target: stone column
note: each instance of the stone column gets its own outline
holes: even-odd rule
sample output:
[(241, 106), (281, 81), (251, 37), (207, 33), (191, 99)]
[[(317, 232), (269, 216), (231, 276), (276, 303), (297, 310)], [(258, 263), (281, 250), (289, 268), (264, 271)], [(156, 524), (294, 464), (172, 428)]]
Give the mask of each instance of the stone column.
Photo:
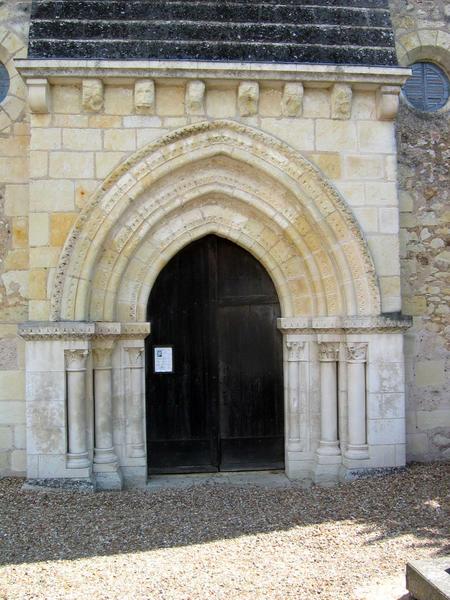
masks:
[(348, 444), (346, 454), (346, 458), (357, 459), (365, 459), (369, 457), (368, 452), (366, 426), (366, 379), (367, 343), (350, 343), (346, 345), (347, 361), (348, 389)]
[(144, 347), (125, 347), (124, 349), (128, 356), (128, 371), (127, 413), (127, 432), (126, 436), (128, 448), (128, 456), (132, 458), (141, 458), (146, 456), (144, 429), (144, 405), (143, 374), (144, 365), (143, 361), (144, 353)]
[(300, 403), (300, 380), (299, 382), (300, 361), (304, 350), (305, 342), (301, 341), (286, 341), (287, 352), (287, 367), (288, 371), (287, 375), (288, 379), (287, 385), (288, 391), (288, 418), (287, 447), (288, 451), (301, 451), (300, 426), (300, 414), (301, 410)]
[(323, 455), (340, 455), (340, 451), (338, 437), (338, 416), (337, 373), (337, 363), (339, 356), (339, 343), (333, 342), (324, 342), (319, 344), (320, 377), (321, 385), (321, 430), (318, 454)]
[(65, 350), (65, 363), (67, 382), (67, 407), (68, 441), (67, 468), (85, 468), (90, 466), (88, 454), (87, 444), (86, 397), (86, 363), (88, 354), (87, 350), (78, 349), (76, 350)]
[(94, 416), (95, 434), (94, 457), (94, 470), (97, 487), (104, 489), (122, 489), (122, 480), (118, 467), (118, 463), (113, 444), (112, 393), (112, 360), (113, 344), (109, 343), (106, 347), (97, 347), (93, 350), (94, 362)]

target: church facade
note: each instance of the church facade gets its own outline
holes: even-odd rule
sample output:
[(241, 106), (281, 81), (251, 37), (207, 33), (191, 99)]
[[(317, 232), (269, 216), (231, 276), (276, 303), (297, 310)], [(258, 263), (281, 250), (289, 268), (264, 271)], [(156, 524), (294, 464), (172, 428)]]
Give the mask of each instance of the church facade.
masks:
[[(445, 352), (411, 356), (411, 349), (427, 327), (428, 296), (410, 292), (410, 270), (415, 260), (410, 217), (403, 215), (406, 232), (400, 232), (399, 215), (414, 214), (407, 191), (413, 176), (398, 168), (396, 126), (401, 90), (415, 61), (431, 60), (447, 67), (449, 33), (434, 28), (432, 38), (406, 30), (398, 8), (397, 61), (387, 2), (362, 0), (349, 7), (322, 2), (268, 5), (253, 16), (251, 5), (213, 9), (231, 11), (212, 20), (205, 2), (127, 3), (38, 2), (12, 7), (5, 18), (0, 58), (8, 72), (9, 89), (1, 105), (3, 202), (0, 408), (2, 473), (26, 474), (28, 479), (86, 480), (105, 490), (144, 483), (152, 473), (282, 468), (290, 478), (327, 484), (373, 469), (403, 466), (408, 458), (446, 458), (450, 444), (450, 409), (445, 392)], [(431, 319), (436, 341), (445, 327), (445, 309)], [(448, 262), (443, 246), (436, 241), (429, 258)], [(219, 19), (236, 22), (231, 35)], [(169, 27), (156, 10), (173, 16)], [(285, 25), (275, 28), (269, 21), (282, 20)], [(438, 117), (449, 122), (445, 106)], [(442, 299), (441, 287), (430, 293)]]

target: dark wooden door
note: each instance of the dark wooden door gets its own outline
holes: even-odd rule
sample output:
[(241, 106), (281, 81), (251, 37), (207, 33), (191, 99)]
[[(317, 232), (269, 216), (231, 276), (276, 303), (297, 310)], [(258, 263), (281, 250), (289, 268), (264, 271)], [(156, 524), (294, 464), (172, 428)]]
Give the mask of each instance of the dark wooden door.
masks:
[[(284, 433), (281, 336), (276, 327), (276, 320), (280, 315), (280, 307), (274, 286), (268, 274), (255, 258), (236, 244), (215, 236), (208, 236), (189, 245), (173, 258), (160, 274), (153, 288), (148, 305), (148, 318), (151, 323), (151, 334), (147, 341), (147, 368), (146, 372), (148, 456), (149, 470), (154, 473), (199, 472), (280, 468), (284, 466)], [(153, 361), (154, 346), (173, 346), (174, 373), (155, 373)]]

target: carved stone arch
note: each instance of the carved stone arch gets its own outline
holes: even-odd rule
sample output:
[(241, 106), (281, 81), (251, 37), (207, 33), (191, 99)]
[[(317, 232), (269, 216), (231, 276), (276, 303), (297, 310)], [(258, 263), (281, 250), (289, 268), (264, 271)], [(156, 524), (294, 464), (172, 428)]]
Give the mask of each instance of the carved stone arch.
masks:
[(271, 136), (232, 121), (201, 122), (178, 130), (144, 147), (111, 173), (94, 195), (77, 220), (63, 250), (57, 270), (52, 301), (52, 320), (134, 320), (142, 318), (143, 305), (155, 276), (176, 250), (207, 233), (214, 233), (232, 239), (254, 254), (270, 272), (279, 293), (284, 315), (374, 315), (380, 312), (380, 300), (373, 263), (361, 232), (350, 210), (337, 192), (310, 163), (290, 147)]
[(440, 64), (450, 75), (450, 34), (445, 31), (441, 31), (434, 29), (420, 29), (416, 31), (406, 33), (398, 37), (397, 44), (397, 52), (399, 63), (403, 66), (408, 66), (418, 61), (423, 61), (430, 60)]
[(26, 87), (22, 79), (16, 69), (14, 63), (14, 58), (23, 58), (26, 54), (27, 47), (25, 42), (14, 32), (2, 26), (0, 28), (0, 61), (5, 67), (8, 72), (10, 82), (8, 94), (4, 100), (0, 103), (0, 131), (3, 131), (9, 127), (21, 117), (24, 111), (26, 104)]

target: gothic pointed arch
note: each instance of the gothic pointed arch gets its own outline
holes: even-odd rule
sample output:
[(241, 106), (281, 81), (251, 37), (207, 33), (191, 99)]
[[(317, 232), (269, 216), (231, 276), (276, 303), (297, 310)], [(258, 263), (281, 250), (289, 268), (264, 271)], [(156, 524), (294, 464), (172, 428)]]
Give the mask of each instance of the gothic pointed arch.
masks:
[(340, 195), (307, 160), (291, 148), (273, 137), (232, 121), (200, 122), (180, 129), (142, 148), (111, 173), (94, 194), (79, 216), (63, 249), (57, 270), (52, 298), (52, 320), (144, 320), (148, 296), (156, 276), (173, 255), (190, 242), (211, 233), (230, 239), (249, 251), (266, 267), (276, 286), (284, 316), (303, 315), (375, 315), (380, 313), (380, 299), (373, 262), (356, 220)]

